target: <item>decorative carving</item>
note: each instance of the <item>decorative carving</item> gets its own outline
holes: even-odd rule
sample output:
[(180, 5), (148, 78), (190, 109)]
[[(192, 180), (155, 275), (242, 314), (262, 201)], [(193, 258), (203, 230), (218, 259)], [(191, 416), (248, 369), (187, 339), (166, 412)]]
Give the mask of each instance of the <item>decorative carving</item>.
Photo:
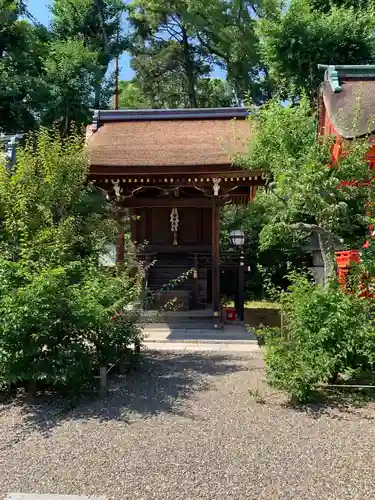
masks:
[(117, 200), (121, 199), (121, 194), (123, 190), (120, 186), (120, 181), (118, 178), (116, 181), (112, 180), (113, 188), (115, 192), (116, 198)]
[(199, 191), (205, 196), (211, 198), (212, 196), (212, 192), (210, 188), (202, 187), (200, 187), (196, 185), (195, 184), (194, 188)]
[(334, 93), (340, 92), (342, 91), (342, 87), (340, 86), (339, 79), (339, 75), (334, 65), (330, 65), (327, 67), (326, 74), (326, 80), (328, 80)]
[(220, 185), (221, 179), (219, 178), (213, 178), (212, 180), (213, 184), (213, 188), (214, 196), (218, 196), (219, 194), (220, 189)]
[(177, 234), (179, 223), (179, 219), (178, 210), (175, 208), (173, 208), (171, 212), (170, 218), (171, 226), (171, 231), (173, 232), (174, 236), (173, 245), (177, 245), (178, 244), (177, 239)]
[(127, 199), (132, 198), (135, 194), (136, 193), (141, 191), (145, 189), (145, 187), (143, 186), (139, 186), (141, 187), (138, 187), (132, 190), (130, 195), (122, 196), (122, 199)]

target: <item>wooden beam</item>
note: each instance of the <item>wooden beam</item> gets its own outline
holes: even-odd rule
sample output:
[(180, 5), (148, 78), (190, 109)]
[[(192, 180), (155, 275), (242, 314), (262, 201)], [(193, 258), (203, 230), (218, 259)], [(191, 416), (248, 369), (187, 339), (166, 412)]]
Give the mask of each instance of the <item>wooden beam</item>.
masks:
[(256, 176), (261, 176), (263, 172), (259, 169), (253, 170), (246, 170), (234, 167), (228, 164), (221, 165), (173, 166), (167, 166), (163, 165), (150, 167), (121, 165), (116, 166), (92, 165), (90, 167), (89, 175), (97, 177), (100, 176), (134, 176), (153, 177), (169, 175), (172, 176), (180, 175), (185, 176), (207, 176), (205, 175), (220, 177)]
[[(123, 206), (135, 208), (148, 207), (152, 208), (155, 207), (169, 207), (182, 208), (186, 207), (203, 208), (207, 208), (212, 206), (212, 199), (203, 197), (185, 198), (174, 198), (174, 199), (150, 197), (146, 198), (136, 197), (132, 197), (134, 198), (129, 198), (123, 201)], [(226, 202), (219, 199), (217, 202), (218, 205), (222, 205)]]
[(212, 201), (212, 302), (214, 318), (214, 326), (217, 327), (220, 325), (221, 321), (220, 294), (220, 248), (219, 244), (220, 240), (220, 207), (215, 198)]

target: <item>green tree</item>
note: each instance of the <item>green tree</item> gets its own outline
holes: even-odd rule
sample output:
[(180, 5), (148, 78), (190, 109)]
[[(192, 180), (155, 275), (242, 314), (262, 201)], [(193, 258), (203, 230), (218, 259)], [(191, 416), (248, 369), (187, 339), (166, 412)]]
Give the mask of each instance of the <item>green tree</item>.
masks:
[(198, 80), (197, 89), (197, 96), (198, 106), (202, 108), (226, 107), (230, 107), (236, 104), (234, 92), (228, 81), (218, 78), (202, 78)]
[(81, 137), (74, 129), (67, 139), (61, 140), (57, 130), (42, 129), (37, 135), (36, 140), (31, 135), (25, 146), (17, 151), (17, 164), (11, 173), (2, 162), (0, 181), (0, 214), (2, 225), (0, 240), (4, 254), (11, 255), (13, 262), (24, 258), (31, 262), (35, 259), (35, 265), (43, 265), (41, 252), (46, 262), (57, 264), (64, 260), (74, 260), (78, 257), (97, 252), (102, 244), (110, 235), (111, 220), (107, 218), (107, 212), (103, 196), (99, 193), (92, 190), (87, 184), (88, 164)]
[(331, 141), (316, 141), (316, 117), (307, 98), (303, 98), (297, 106), (281, 106), (278, 100), (272, 100), (251, 115), (252, 135), (249, 145), (249, 153), (238, 160), (239, 164), (252, 168), (262, 168), (269, 176), (267, 197), (271, 200), (268, 206), (268, 222), (263, 228), (260, 235), (261, 246), (265, 248), (283, 235), (298, 232), (308, 234), (315, 233), (318, 237), (327, 276), (334, 270), (333, 251), (341, 247), (354, 248), (363, 245), (371, 218), (365, 214), (366, 203), (374, 198), (374, 189), (360, 183), (344, 186), (342, 182), (370, 180), (371, 172), (363, 158), (369, 146), (366, 140), (356, 140), (346, 145), (346, 151), (338, 166), (329, 168), (331, 152)]
[(34, 137), (29, 137), (25, 147), (18, 151), (16, 167), (11, 174), (2, 162), (0, 173), (0, 387), (22, 382), (55, 385), (79, 386), (91, 379), (98, 367), (117, 361), (120, 350), (127, 347), (140, 334), (136, 325), (136, 312), (126, 312), (123, 307), (139, 298), (141, 279), (131, 264), (115, 271), (99, 267), (99, 257), (107, 243), (114, 241), (117, 227), (102, 193), (89, 186), (87, 182), (88, 162), (81, 135), (73, 131), (66, 139), (61, 139), (60, 132), (43, 129)]
[[(120, 108), (135, 109), (140, 109), (156, 107), (159, 108), (177, 108), (184, 107), (186, 103), (174, 88), (175, 94), (168, 92), (168, 87), (162, 84), (155, 95), (154, 99), (150, 100), (144, 95), (136, 78), (131, 81), (119, 81), (119, 104)], [(227, 82), (218, 78), (203, 78), (198, 81), (196, 92), (198, 107), (202, 108), (219, 107), (229, 107), (234, 104), (234, 100), (232, 90)]]
[(311, 7), (308, 0), (292, 0), (286, 10), (280, 7), (279, 12), (274, 12), (260, 20), (257, 26), (260, 39), (260, 48), (263, 60), (273, 81), (277, 83), (284, 97), (295, 97), (305, 92), (313, 99), (323, 76), (317, 68), (317, 64), (370, 64), (374, 59), (374, 44), (373, 35), (375, 24), (375, 15), (372, 7), (364, 8), (342, 7), (333, 6), (328, 12), (324, 13)]
[(77, 0), (73, 2), (69, 0), (54, 0), (51, 8), (52, 14), (52, 30), (59, 40), (82, 38), (86, 49), (96, 54), (97, 60), (97, 67), (95, 77), (95, 83), (92, 89), (94, 96), (94, 107), (98, 109), (107, 105), (107, 95), (105, 78), (110, 62), (126, 48), (126, 40), (123, 34), (122, 25), (122, 16), (125, 11), (125, 3), (121, 0)]
[(329, 12), (332, 6), (341, 7), (349, 7), (360, 8), (370, 6), (373, 0), (310, 0), (310, 4), (313, 9), (320, 10), (324, 12)]
[(119, 81), (119, 107), (125, 109), (138, 109), (149, 108), (150, 104), (147, 100), (138, 86), (136, 80), (131, 80), (127, 81)]
[(43, 79), (48, 96), (48, 101), (45, 106), (41, 121), (45, 125), (58, 124), (62, 135), (66, 135), (69, 131), (72, 122), (78, 125), (87, 124), (91, 117), (90, 109), (95, 105), (93, 89), (95, 85), (97, 64), (97, 54), (87, 49), (82, 40), (76, 39), (58, 40), (50, 43), (48, 52), (44, 60), (44, 75)]
[(198, 40), (213, 58), (214, 63), (227, 72), (227, 77), (236, 97), (237, 103), (241, 103), (250, 97), (253, 102), (262, 103), (270, 97), (272, 88), (269, 81), (267, 68), (263, 64), (260, 57), (259, 40), (256, 28), (258, 23), (264, 16), (274, 12), (279, 2), (275, 0), (212, 0), (208, 2), (204, 0), (189, 0), (189, 13), (192, 31), (196, 33)]
[(133, 66), (144, 91), (153, 101), (161, 89), (168, 88), (164, 94), (174, 94), (173, 102), (178, 101), (177, 95), (184, 95), (188, 106), (199, 105), (197, 90), (201, 78), (206, 79), (215, 63), (227, 73), (227, 78), (237, 103), (242, 103), (249, 93), (254, 102), (262, 102), (269, 96), (270, 88), (268, 81), (266, 68), (261, 65), (258, 40), (255, 32), (256, 18), (266, 14), (275, 1), (221, 0), (186, 0), (182, 2), (161, 0), (155, 3), (148, 0), (133, 0), (129, 7), (129, 16), (132, 28), (132, 35), (130, 39), (130, 50), (133, 57)]
[(25, 12), (23, 4), (14, 0), (0, 0), (0, 132), (6, 132), (10, 133), (26, 131), (36, 125), (37, 121), (35, 117), (37, 112), (41, 110), (42, 98), (41, 91), (43, 87), (41, 78), (43, 66), (42, 60), (45, 50), (44, 42), (49, 38), (45, 29), (40, 26), (35, 26), (21, 17)]
[(211, 62), (207, 53), (201, 46), (189, 28), (187, 11), (188, 7), (187, 2), (180, 2), (160, 0), (151, 2), (147, 0), (133, 0), (129, 6), (129, 19), (132, 29), (132, 35), (130, 39), (130, 51), (133, 57), (132, 65), (136, 73), (141, 89), (149, 98), (155, 107), (159, 107), (157, 100), (165, 101), (166, 92), (160, 100), (160, 87), (167, 88), (170, 95), (171, 107), (177, 107), (176, 101), (183, 102), (186, 107), (198, 107), (196, 88), (198, 79), (209, 75), (211, 68)]

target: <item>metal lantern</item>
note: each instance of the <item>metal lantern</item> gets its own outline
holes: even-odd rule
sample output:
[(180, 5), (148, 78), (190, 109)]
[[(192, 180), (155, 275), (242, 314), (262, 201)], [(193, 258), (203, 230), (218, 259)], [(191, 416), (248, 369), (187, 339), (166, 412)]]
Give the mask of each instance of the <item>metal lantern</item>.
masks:
[(232, 245), (239, 247), (244, 245), (245, 238), (244, 233), (242, 230), (233, 230), (235, 231), (231, 231), (229, 236)]

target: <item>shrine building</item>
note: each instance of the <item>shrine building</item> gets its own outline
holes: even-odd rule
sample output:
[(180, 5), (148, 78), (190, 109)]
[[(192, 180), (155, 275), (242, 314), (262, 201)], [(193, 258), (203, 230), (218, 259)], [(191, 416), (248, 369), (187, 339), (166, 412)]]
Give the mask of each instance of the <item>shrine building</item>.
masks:
[[(220, 271), (221, 261), (219, 240), (220, 226), (220, 208), (227, 204), (246, 204), (251, 201), (258, 186), (264, 183), (261, 170), (244, 170), (233, 165), (233, 159), (236, 154), (246, 152), (251, 132), (246, 110), (242, 108), (221, 108), (217, 109), (180, 109), (95, 111), (92, 124), (87, 131), (87, 142), (90, 158), (90, 180), (106, 191), (122, 210), (132, 216), (131, 233), (132, 240), (142, 246), (138, 258), (154, 263), (149, 269), (146, 278), (146, 286), (153, 291), (159, 290), (170, 282), (189, 272), (189, 276), (171, 290), (164, 290), (164, 299), (177, 298), (186, 310), (211, 309), (213, 317), (218, 323), (221, 316), (220, 295)], [(124, 257), (123, 237), (120, 236), (116, 259), (121, 262)]]
[[(343, 153), (345, 144), (355, 139), (367, 138), (370, 146), (365, 158), (368, 162), (369, 168), (374, 170), (375, 166), (375, 65), (319, 65), (319, 69), (325, 70), (324, 79), (320, 87), (318, 99), (319, 107), (319, 127), (318, 132), (320, 137), (328, 138), (330, 136), (334, 136), (334, 143), (332, 151), (332, 163), (338, 162)], [(347, 251), (337, 251), (336, 255), (339, 271), (339, 282), (344, 281), (352, 262), (358, 262), (360, 258), (360, 249), (355, 249)], [(375, 235), (374, 228), (369, 226), (369, 239), (363, 245), (364, 249), (369, 246), (371, 241)]]
[(375, 142), (374, 138), (375, 128), (375, 65), (319, 65), (320, 69), (325, 70), (324, 80), (320, 86), (318, 99), (319, 105), (319, 135), (326, 138), (333, 135), (336, 139), (333, 151), (333, 159), (338, 160), (342, 152), (342, 147), (345, 141), (350, 141), (354, 139), (369, 137), (371, 147), (367, 155), (371, 169), (375, 166)]

